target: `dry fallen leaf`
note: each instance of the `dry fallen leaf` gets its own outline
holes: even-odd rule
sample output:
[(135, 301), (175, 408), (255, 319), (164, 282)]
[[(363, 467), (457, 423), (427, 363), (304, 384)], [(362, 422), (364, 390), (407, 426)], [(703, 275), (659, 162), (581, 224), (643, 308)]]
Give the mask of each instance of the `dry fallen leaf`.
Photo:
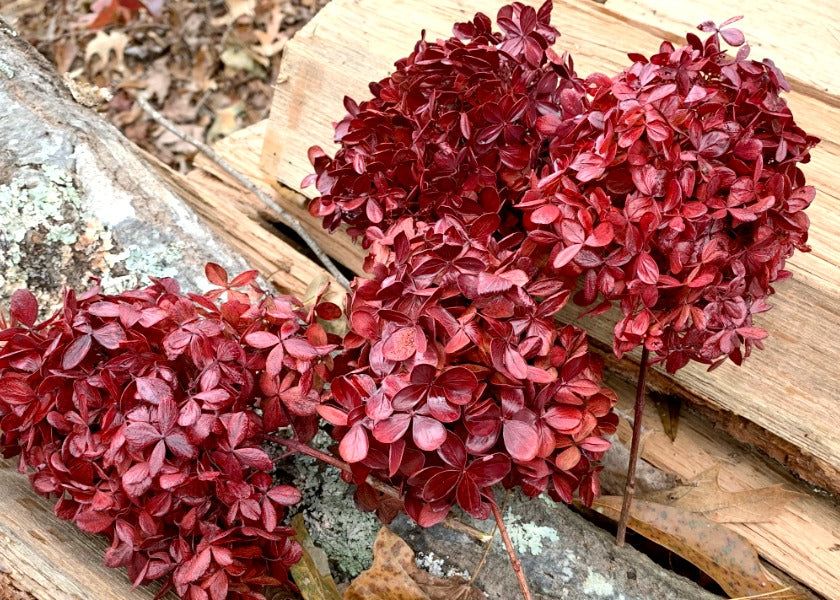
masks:
[(300, 543), (303, 551), (302, 559), (295, 565), (291, 567), (291, 574), (304, 600), (341, 600), (341, 596), (330, 573), (327, 556), (324, 552), (313, 543), (305, 526), (302, 514), (297, 514), (292, 520), (292, 526), (296, 533), (295, 539)]
[(228, 8), (228, 13), (219, 18), (213, 19), (212, 23), (213, 27), (226, 26), (235, 22), (241, 17), (246, 16), (252, 19), (255, 15), (256, 5), (256, 0), (226, 0), (226, 4)]
[(275, 6), (271, 13), (265, 32), (255, 28), (253, 32), (260, 44), (252, 46), (252, 50), (266, 57), (270, 57), (279, 52), (283, 49), (288, 40), (288, 35), (279, 32), (284, 20), (284, 12), (280, 6)]
[[(113, 31), (109, 33), (99, 31), (93, 39), (88, 42), (85, 51), (85, 63), (92, 76), (108, 69), (123, 72), (125, 69), (124, 52), (129, 40), (127, 35), (119, 31)], [(95, 63), (94, 58), (98, 59)]]
[(190, 88), (200, 92), (218, 89), (218, 84), (212, 77), (217, 65), (217, 58), (214, 53), (208, 46), (204, 45), (197, 50), (193, 61), (192, 76), (190, 80), (186, 83)]
[[(745, 538), (724, 526), (711, 521), (700, 514), (669, 506), (636, 499), (633, 503), (628, 526), (636, 532), (670, 550), (692, 563), (717, 582), (730, 597), (748, 596), (781, 590), (781, 586), (770, 580), (762, 567), (755, 549)], [(622, 501), (622, 496), (605, 496), (593, 502), (593, 508), (615, 520), (619, 517)]]
[(662, 394), (652, 391), (649, 394), (656, 408), (663, 426), (664, 431), (672, 441), (675, 441), (677, 435), (682, 404), (682, 399), (675, 395), (671, 394)]
[(785, 505), (801, 495), (785, 489), (781, 484), (758, 489), (751, 489), (734, 492), (727, 491), (720, 486), (719, 479), (721, 465), (717, 464), (686, 483), (669, 490), (660, 491), (647, 496), (644, 500), (668, 505), (687, 511), (698, 513), (717, 523), (752, 523), (763, 522), (773, 519)]
[(229, 46), (220, 54), (220, 59), (227, 69), (234, 71), (243, 71), (252, 75), (258, 75), (262, 70), (261, 65), (264, 57), (259, 56), (245, 48), (234, 46)]
[(57, 41), (54, 47), (56, 67), (59, 74), (63, 75), (69, 71), (78, 54), (78, 47), (74, 38), (71, 37)]
[(476, 589), (468, 587), (468, 582), (459, 577), (445, 578), (435, 577), (417, 567), (414, 561), (414, 551), (398, 536), (385, 527), (380, 530), (374, 545), (374, 565), (355, 579), (345, 592), (343, 600), (453, 600), (457, 598), (465, 600), (484, 600), (484, 594)]
[(215, 112), (213, 123), (207, 133), (207, 142), (211, 143), (218, 138), (227, 136), (241, 128), (241, 124), (239, 118), (243, 113), (245, 108), (242, 102), (237, 102), (216, 111)]
[(165, 102), (168, 96), (172, 80), (167, 64), (166, 58), (161, 58), (156, 60), (152, 67), (148, 72), (147, 76), (143, 79), (143, 86), (145, 89), (149, 100), (156, 98), (159, 103)]

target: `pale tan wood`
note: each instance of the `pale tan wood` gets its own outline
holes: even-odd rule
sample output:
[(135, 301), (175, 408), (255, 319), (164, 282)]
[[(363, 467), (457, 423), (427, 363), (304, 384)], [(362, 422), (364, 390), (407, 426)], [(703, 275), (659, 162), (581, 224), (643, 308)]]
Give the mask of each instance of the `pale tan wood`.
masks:
[[(703, 471), (718, 464), (722, 465), (719, 480), (723, 489), (733, 492), (761, 488), (779, 484), (802, 494), (765, 522), (727, 525), (748, 539), (756, 548), (762, 558), (815, 591), (833, 600), (840, 598), (840, 553), (837, 549), (840, 542), (840, 510), (835, 500), (813, 494), (811, 489), (783, 472), (766, 459), (731, 441), (714, 429), (708, 422), (694, 414), (682, 414), (678, 437), (672, 442), (665, 432), (654, 407), (649, 402), (645, 413), (642, 458), (656, 467), (689, 481)], [(631, 385), (614, 377), (608, 377), (607, 383), (617, 391), (619, 398), (618, 410), (625, 416), (632, 416), (634, 391)], [(631, 432), (627, 421), (622, 419), (619, 429), (619, 440), (628, 445)]]
[(321, 267), (286, 244), (277, 244), (278, 239), (271, 226), (242, 211), (248, 206), (239, 201), (248, 194), (242, 188), (229, 185), (213, 176), (196, 169), (187, 176), (177, 173), (161, 162), (149, 157), (163, 179), (177, 189), (181, 198), (199, 214), (215, 233), (226, 240), (239, 255), (247, 258), (250, 266), (258, 270), (280, 291), (294, 294), (298, 290), (306, 290), (311, 283), (321, 277), (324, 271)]
[[(319, 226), (320, 220), (311, 216), (305, 207), (307, 199), (293, 190), (280, 184), (259, 167), (260, 156), (267, 129), (268, 119), (234, 133), (215, 144), (215, 150), (232, 166), (252, 181), (264, 192), (302, 222), (326, 253), (357, 274), (364, 275), (362, 264), (365, 254), (361, 247), (351, 242), (346, 235), (332, 235)], [(239, 186), (227, 172), (205, 156), (199, 155), (195, 162), (196, 169), (187, 175), (188, 179), (203, 177), (218, 178), (227, 188), (227, 201), (232, 202), (241, 215), (245, 215), (254, 222), (264, 226), (280, 220), (254, 196)], [(216, 207), (222, 203), (213, 198), (209, 203)]]
[[(680, 371), (675, 380), (698, 398), (751, 420), (784, 442), (790, 443), (825, 467), (816, 482), (840, 490), (840, 438), (833, 423), (840, 380), (840, 346), (831, 339), (840, 325), (840, 257), (835, 239), (840, 228), (840, 190), (835, 177), (840, 168), (840, 111), (817, 99), (797, 91), (788, 96), (802, 126), (825, 139), (805, 171), (820, 191), (811, 209), (813, 254), (798, 254), (790, 263), (795, 280), (778, 284), (779, 295), (770, 300), (775, 308), (757, 321), (771, 332), (765, 353), (757, 353), (741, 370), (728, 364), (710, 375), (696, 365)], [(341, 101), (344, 94), (360, 98), (368, 97), (367, 82), (385, 77), (393, 60), (408, 54), (421, 26), (430, 38), (448, 35), (452, 23), (480, 9), (494, 15), (502, 0), (473, 2), (448, 0), (431, 4), (413, 0), (334, 0), (287, 45), (262, 156), (262, 167), (281, 182), (295, 189), (311, 169), (305, 153), (310, 144), (320, 144), (331, 153), (332, 123), (345, 113)], [(555, 2), (554, 18), (563, 33), (558, 46), (572, 51), (579, 72), (614, 71), (626, 64), (626, 51), (654, 51), (662, 38), (593, 2)], [(602, 343), (611, 339), (610, 322), (606, 317), (585, 324)], [(302, 190), (311, 197), (315, 190)], [(815, 60), (814, 69), (824, 68)]]
[(605, 7), (634, 21), (679, 34), (695, 29), (699, 23), (709, 20), (719, 23), (732, 16), (743, 15), (744, 19), (733, 25), (743, 31), (752, 49), (751, 57), (759, 59), (770, 56), (792, 78), (817, 92), (840, 99), (840, 91), (835, 74), (840, 71), (840, 4), (832, 0), (817, 0), (804, 3), (800, 0), (697, 0), (676, 2), (671, 0), (607, 0)]
[[(795, 579), (829, 598), (835, 598), (834, 592), (840, 588), (840, 554), (832, 549), (840, 542), (840, 514), (834, 501), (826, 496), (814, 495), (809, 488), (786, 473), (766, 458), (750, 452), (713, 428), (708, 422), (694, 414), (683, 414), (678, 438), (672, 443), (662, 431), (662, 425), (650, 406), (645, 419), (645, 444), (643, 448), (643, 458), (660, 469), (687, 479), (718, 463), (723, 463), (721, 481), (725, 489), (732, 491), (756, 489), (781, 483), (803, 495), (765, 523), (732, 526), (754, 544), (762, 557)], [(208, 178), (194, 178), (195, 172), (188, 175), (200, 194), (214, 197), (213, 203), (225, 203), (237, 190), (232, 184), (226, 193), (216, 181), (207, 189)], [(631, 413), (633, 390), (631, 385), (617, 375), (612, 375), (606, 382), (617, 391), (620, 400), (619, 411), (623, 417)], [(236, 155), (248, 157), (243, 151), (246, 145), (228, 144), (215, 147), (225, 159), (229, 159)], [(278, 237), (273, 242), (273, 252), (279, 255), (289, 254), (289, 250)], [(622, 420), (618, 437), (625, 442), (629, 435), (629, 426)], [(253, 132), (240, 132), (237, 137), (242, 141), (248, 140)], [(245, 258), (254, 264), (258, 258), (246, 250)], [(349, 242), (346, 236), (337, 235), (335, 242)], [(236, 244), (238, 240), (228, 237), (229, 242)], [(277, 193), (274, 199), (283, 200)], [(318, 226), (313, 220), (309, 226)], [(301, 294), (303, 290), (290, 290)], [(613, 367), (615, 374), (621, 370)]]
[[(111, 569), (104, 566), (102, 557), (107, 545), (103, 537), (83, 534), (72, 523), (60, 520), (52, 512), (52, 502), (34, 495), (26, 476), (17, 473), (12, 462), (0, 459), (0, 554), (0, 572), (6, 573), (17, 588), (40, 600), (101, 600), (152, 599), (157, 589), (154, 585), (133, 591), (123, 569)], [(175, 595), (167, 594), (166, 599), (174, 599)]]

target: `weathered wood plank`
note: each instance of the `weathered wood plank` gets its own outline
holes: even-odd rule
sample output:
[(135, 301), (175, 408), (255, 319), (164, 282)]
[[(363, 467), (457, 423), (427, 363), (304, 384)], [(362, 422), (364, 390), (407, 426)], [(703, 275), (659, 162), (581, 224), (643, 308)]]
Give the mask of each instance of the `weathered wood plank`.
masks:
[(40, 600), (123, 600), (127, 598), (152, 599), (157, 587), (140, 588), (132, 593), (124, 571), (105, 567), (101, 560), (107, 544), (103, 537), (81, 533), (72, 523), (60, 520), (53, 514), (51, 501), (35, 496), (26, 477), (15, 472), (13, 464), (0, 458), (0, 572), (6, 573), (18, 588)]
[[(678, 437), (672, 442), (665, 432), (654, 407), (648, 403), (644, 423), (642, 458), (656, 467), (687, 481), (715, 465), (722, 465), (719, 480), (724, 489), (732, 492), (761, 488), (779, 484), (803, 494), (766, 522), (727, 525), (748, 539), (757, 549), (761, 557), (817, 592), (833, 600), (840, 598), (840, 553), (835, 550), (840, 539), (840, 509), (834, 500), (812, 494), (810, 489), (782, 472), (765, 458), (760, 457), (722, 435), (703, 419), (691, 414), (682, 414)], [(619, 394), (619, 409), (625, 415), (631, 415), (634, 395), (632, 386), (621, 380), (608, 377), (607, 381)], [(631, 433), (629, 424), (622, 418), (619, 429), (619, 438), (628, 446)]]
[[(813, 253), (797, 255), (790, 263), (796, 279), (779, 285), (780, 294), (772, 299), (774, 310), (758, 319), (771, 332), (766, 351), (751, 358), (743, 369), (728, 365), (711, 374), (695, 366), (680, 371), (675, 380), (697, 397), (746, 418), (810, 456), (821, 466), (815, 479), (820, 485), (840, 490), (840, 440), (832, 426), (840, 374), (840, 347), (828, 338), (840, 325), (840, 256), (834, 240), (840, 228), (840, 188), (834, 175), (840, 168), (840, 111), (804, 93), (791, 93), (789, 98), (802, 125), (825, 139), (805, 171), (820, 191), (811, 209)], [(287, 45), (262, 157), (262, 167), (281, 182), (295, 189), (310, 169), (305, 153), (310, 144), (319, 143), (330, 152), (331, 123), (343, 115), (342, 95), (367, 97), (366, 82), (384, 77), (393, 61), (407, 53), (421, 26), (427, 29), (427, 37), (447, 36), (452, 23), (480, 9), (493, 15), (502, 0), (474, 2), (451, 0), (430, 4), (411, 0), (334, 0)], [(661, 38), (592, 2), (555, 2), (554, 17), (563, 34), (558, 45), (573, 52), (579, 72), (597, 70), (614, 71), (626, 63), (627, 50), (655, 51)], [(612, 337), (607, 317), (586, 324), (603, 343)], [(776, 56), (776, 63), (785, 68), (785, 56)]]
[(732, 16), (743, 15), (744, 19), (733, 25), (743, 31), (752, 49), (752, 56), (759, 59), (766, 56), (783, 58), (784, 63), (779, 63), (790, 77), (795, 88), (828, 101), (840, 102), (840, 90), (835, 75), (840, 69), (840, 4), (832, 0), (817, 0), (804, 4), (798, 0), (704, 0), (678, 3), (667, 0), (606, 0), (605, 8), (633, 21), (640, 28), (654, 27), (678, 34), (694, 29), (701, 22), (709, 20), (719, 23)]
[[(278, 197), (278, 201), (287, 211), (307, 225), (307, 229), (327, 254), (357, 274), (364, 274), (362, 267), (365, 253), (360, 246), (350, 243), (336, 243), (350, 240), (345, 236), (332, 235), (317, 224), (305, 207), (307, 199), (288, 187), (278, 184), (276, 180), (260, 168), (259, 162), (269, 120), (265, 120), (239, 131), (217, 142), (215, 148), (233, 167), (246, 176), (265, 192)], [(231, 195), (228, 187), (229, 201), (241, 215), (246, 215), (252, 221), (263, 225), (279, 221), (279, 217), (266, 208), (254, 195), (244, 191)], [(231, 181), (230, 176), (214, 162), (202, 155), (196, 158), (195, 164), (198, 168), (187, 175), (188, 179), (211, 176), (223, 181)], [(190, 202), (203, 215), (204, 210), (199, 210), (198, 205), (209, 202), (215, 205), (220, 203), (214, 199), (198, 199), (196, 203)]]
[[(674, 443), (666, 436), (653, 407), (649, 406), (645, 418), (645, 434), (642, 458), (657, 467), (687, 480), (715, 464), (721, 464), (721, 484), (729, 491), (749, 490), (779, 484), (803, 494), (766, 522), (749, 524), (732, 524), (733, 528), (746, 537), (755, 545), (761, 557), (804, 584), (829, 598), (839, 598), (835, 592), (840, 588), (840, 553), (833, 550), (840, 542), (840, 511), (835, 501), (823, 495), (815, 495), (809, 487), (791, 476), (770, 460), (738, 444), (703, 418), (691, 413), (682, 415), (679, 434)], [(225, 159), (246, 167), (258, 155), (254, 140), (264, 132), (264, 126), (260, 124), (239, 132), (216, 145), (216, 149)], [(606, 382), (618, 392), (620, 415), (630, 416), (634, 393), (625, 376), (631, 367), (626, 362), (618, 363), (613, 359), (610, 365), (611, 375)], [(242, 192), (238, 185), (211, 164), (201, 163), (209, 172), (216, 173), (229, 188), (227, 192), (215, 185), (211, 194), (204, 194), (200, 180), (193, 172), (188, 176), (202, 194), (213, 198), (212, 204), (225, 204)], [(254, 170), (252, 165), (250, 173), (274, 200), (285, 205), (293, 201), (287, 192), (281, 192), (269, 183), (270, 177)], [(675, 387), (661, 376), (652, 380), (654, 389), (673, 393)], [(343, 245), (352, 250), (347, 237), (339, 232), (325, 249)], [(285, 255), (288, 251), (283, 240), (274, 237), (272, 254)], [(623, 418), (618, 437), (626, 444), (629, 437), (629, 426)], [(307, 215), (302, 217), (308, 228), (318, 228), (318, 222)], [(245, 253), (245, 257), (253, 262), (258, 258)]]

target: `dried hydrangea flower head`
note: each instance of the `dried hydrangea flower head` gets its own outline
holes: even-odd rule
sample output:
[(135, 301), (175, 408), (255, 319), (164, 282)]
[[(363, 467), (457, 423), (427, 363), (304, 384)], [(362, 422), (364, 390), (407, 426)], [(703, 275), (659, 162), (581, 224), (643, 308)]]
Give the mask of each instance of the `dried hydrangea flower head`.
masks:
[[(612, 410), (616, 396), (600, 385), (601, 365), (588, 351), (585, 333), (571, 326), (558, 327), (553, 318), (570, 295), (564, 282), (555, 280), (530, 281), (534, 270), (516, 251), (493, 241), (493, 221), (466, 223), (454, 217), (444, 217), (432, 224), (403, 219), (372, 244), (368, 267), (374, 278), (357, 280), (347, 308), (350, 330), (344, 341), (344, 354), (337, 359), (331, 399), (318, 410), (330, 424), (342, 458), (355, 466), (358, 484), (370, 473), (404, 491), (406, 512), (424, 527), (441, 521), (455, 504), (479, 519), (490, 516), (491, 486), (502, 481), (506, 487), (520, 486), (530, 496), (546, 491), (555, 499), (570, 502), (576, 490), (589, 503), (599, 490), (597, 461), (610, 444), (603, 437), (614, 432), (618, 421)], [(356, 498), (389, 519), (394, 513), (394, 506), (362, 483)]]
[(479, 12), (471, 22), (456, 24), (453, 38), (431, 42), (421, 38), (411, 56), (397, 62), (392, 76), (370, 86), (374, 97), (361, 103), (345, 98), (347, 116), (336, 125), (335, 139), (341, 146), (333, 159), (316, 146), (309, 151), (315, 173), (305, 180), (303, 185), (315, 184), (321, 196), (309, 203), (310, 213), (321, 218), (330, 231), (345, 223), (351, 236), (362, 237), (365, 245), (404, 215), (431, 222), (447, 214), (456, 214), (469, 221), (486, 213), (501, 214), (501, 236), (521, 229), (521, 216), (510, 207), (528, 186), (529, 175), (544, 155), (544, 135), (536, 127), (538, 117), (547, 114), (570, 114), (581, 109), (582, 83), (575, 75), (569, 56), (558, 56), (550, 48), (559, 34), (550, 24), (551, 0), (538, 10), (517, 2), (500, 9), (497, 20), (500, 32), (493, 31), (491, 19)]
[[(705, 41), (689, 33), (685, 47), (664, 42), (655, 56), (630, 55), (633, 64), (613, 78), (595, 74), (586, 80), (589, 96), (585, 113), (570, 120), (559, 114), (541, 117), (538, 128), (550, 137), (550, 166), (542, 169), (518, 206), (527, 213), (532, 228), (526, 252), (534, 258), (541, 257), (548, 275), (580, 273), (584, 284), (574, 300), (585, 306), (604, 300), (592, 309), (597, 313), (617, 301), (624, 316), (615, 327), (614, 350), (618, 356), (642, 344), (658, 355), (672, 373), (691, 360), (716, 365), (727, 357), (739, 364), (767, 333), (753, 324), (752, 315), (767, 310), (766, 298), (775, 291), (771, 284), (790, 275), (783, 267), (795, 249), (807, 252), (808, 206), (816, 194), (799, 168), (818, 139), (801, 131), (780, 94), (790, 88), (772, 61), (754, 62), (741, 32), (728, 26), (731, 20), (718, 27), (706, 22), (700, 29), (713, 32)], [(721, 49), (721, 40), (739, 48), (733, 57)]]
[(62, 308), (46, 321), (37, 324), (38, 305), (30, 291), (17, 291), (11, 301), (12, 324), (0, 331), (0, 442), (4, 457), (19, 456), (20, 471), (28, 473), (35, 492), (56, 499), (55, 515), (74, 522), (84, 531), (106, 535), (111, 544), (105, 554), (106, 566), (125, 567), (135, 586), (159, 580), (185, 598), (258, 600), (264, 585), (288, 583), (288, 568), (302, 556), (292, 529), (278, 526), (286, 507), (301, 500), (297, 489), (272, 482), (273, 462), (262, 447), (264, 434), (290, 424), (303, 439), (311, 438), (317, 427), (317, 407), (336, 343), (315, 320), (341, 311), (326, 302), (306, 311), (294, 298), (266, 295), (253, 283), (257, 272), (249, 271), (230, 280), (220, 266), (209, 264), (206, 276), (220, 288), (201, 296), (183, 293), (172, 279), (155, 279), (149, 287), (106, 296), (97, 286), (82, 295), (66, 291)]

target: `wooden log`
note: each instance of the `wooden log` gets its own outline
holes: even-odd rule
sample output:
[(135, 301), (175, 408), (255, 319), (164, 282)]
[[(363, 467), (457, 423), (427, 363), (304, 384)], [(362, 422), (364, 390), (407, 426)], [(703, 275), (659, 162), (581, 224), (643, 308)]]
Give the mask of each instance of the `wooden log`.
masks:
[[(146, 275), (178, 276), (181, 283), (197, 291), (207, 286), (203, 266), (211, 258), (234, 273), (248, 268), (245, 262), (227, 247), (180, 201), (174, 189), (159, 179), (131, 144), (115, 129), (93, 111), (77, 103), (49, 63), (0, 19), (0, 254), (4, 263), (0, 278), (0, 301), (4, 311), (13, 290), (27, 286), (37, 294), (44, 310), (60, 303), (63, 286), (86, 290), (95, 275), (113, 292), (143, 283)], [(106, 568), (103, 563), (104, 539), (83, 534), (73, 525), (52, 515), (52, 502), (35, 496), (26, 477), (16, 472), (13, 462), (0, 460), (0, 587), (0, 596), (43, 600), (153, 598), (156, 588), (145, 588), (132, 593), (124, 571)]]
[[(24, 598), (42, 600), (123, 600), (131, 598), (152, 600), (157, 587), (140, 588), (132, 593), (124, 571), (106, 568), (101, 559), (108, 545), (103, 537), (83, 533), (71, 523), (59, 520), (52, 512), (53, 502), (36, 496), (31, 489), (27, 478), (16, 473), (12, 462), (0, 459), (0, 573), (7, 577), (6, 589), (14, 590)], [(6, 591), (0, 578), (0, 599)], [(175, 595), (167, 595), (167, 600), (174, 600)]]
[(732, 25), (743, 31), (752, 49), (751, 56), (755, 58), (778, 57), (778, 63), (790, 77), (794, 89), (836, 106), (840, 103), (840, 90), (835, 75), (840, 69), (840, 24), (840, 6), (831, 0), (820, 0), (808, 3), (806, 8), (799, 0), (724, 0), (674, 3), (668, 0), (608, 0), (605, 4), (606, 9), (632, 22), (636, 27), (650, 31), (658, 36), (660, 30), (679, 36), (696, 28), (701, 22), (712, 20), (718, 23), (732, 16), (743, 15), (744, 19)]
[[(268, 120), (264, 120), (218, 141), (215, 145), (216, 150), (226, 161), (252, 181), (265, 192), (271, 194), (285, 209), (304, 223), (310, 233), (330, 256), (355, 273), (363, 276), (362, 264), (365, 253), (359, 245), (353, 244), (345, 235), (332, 235), (320, 226), (317, 220), (312, 218), (305, 207), (307, 199), (295, 191), (281, 184), (260, 168), (259, 160), (265, 138)], [(219, 181), (227, 182), (229, 203), (252, 221), (265, 227), (280, 220), (252, 194), (248, 193), (238, 185), (232, 188), (232, 178), (215, 163), (203, 155), (198, 155), (195, 162), (197, 168), (187, 175), (188, 180), (210, 176)], [(236, 193), (230, 194), (231, 189), (237, 189)]]
[[(803, 85), (788, 98), (802, 126), (824, 139), (805, 168), (808, 178), (819, 188), (818, 196), (810, 210), (813, 253), (796, 255), (789, 263), (795, 280), (778, 285), (779, 294), (771, 299), (774, 309), (756, 320), (771, 333), (765, 352), (757, 352), (742, 369), (727, 363), (711, 375), (696, 365), (681, 370), (672, 381), (694, 399), (756, 424), (766, 435), (739, 432), (815, 484), (840, 492), (840, 439), (833, 424), (840, 373), (840, 347), (830, 337), (840, 326), (840, 256), (834, 240), (840, 228), (840, 189), (835, 174), (840, 168), (840, 110), (809, 93), (809, 86)], [(275, 95), (262, 156), (262, 168), (282, 183), (309, 196), (316, 192), (299, 188), (300, 180), (311, 170), (305, 150), (315, 142), (331, 152), (332, 123), (343, 116), (342, 98), (345, 94), (360, 99), (368, 96), (367, 82), (385, 77), (393, 61), (409, 53), (420, 28), (426, 28), (428, 39), (448, 35), (452, 23), (480, 10), (494, 15), (502, 0), (422, 2), (415, 0), (334, 0), (287, 45)], [(627, 63), (626, 52), (632, 50), (650, 53), (657, 49), (661, 36), (594, 2), (555, 2), (554, 18), (562, 33), (557, 47), (571, 51), (581, 74), (596, 70), (614, 72)], [(583, 323), (602, 344), (611, 341), (611, 315)], [(783, 69), (804, 66), (782, 53), (774, 58)], [(808, 30), (794, 33), (802, 44), (810, 44)], [(764, 12), (749, 17), (760, 20), (768, 17)], [(813, 68), (822, 72), (823, 66), (813, 62)]]

